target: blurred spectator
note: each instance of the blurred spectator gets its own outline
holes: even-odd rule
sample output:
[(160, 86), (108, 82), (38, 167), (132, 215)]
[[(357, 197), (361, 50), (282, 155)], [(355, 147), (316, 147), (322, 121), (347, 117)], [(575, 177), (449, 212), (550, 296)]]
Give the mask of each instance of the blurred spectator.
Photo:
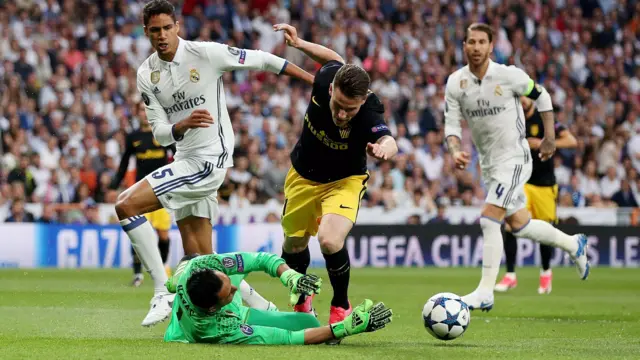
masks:
[(437, 215), (432, 218), (428, 221), (428, 224), (448, 224), (449, 221), (446, 215), (447, 208), (450, 206), (450, 201), (447, 197), (442, 197), (436, 200), (437, 206)]
[(17, 222), (26, 223), (26, 222), (30, 223), (35, 221), (33, 214), (30, 213), (25, 210), (24, 205), (25, 205), (24, 200), (19, 198), (14, 200), (12, 204), (11, 204), (9, 217), (4, 222), (8, 222), (19, 223)]
[(42, 213), (41, 217), (36, 221), (39, 223), (50, 224), (55, 223), (57, 222), (56, 215), (57, 215), (55, 210), (52, 204), (46, 203), (43, 206)]
[(632, 191), (628, 179), (622, 179), (620, 185), (620, 190), (615, 193), (612, 197), (612, 201), (613, 201), (620, 207), (638, 207), (638, 204)]

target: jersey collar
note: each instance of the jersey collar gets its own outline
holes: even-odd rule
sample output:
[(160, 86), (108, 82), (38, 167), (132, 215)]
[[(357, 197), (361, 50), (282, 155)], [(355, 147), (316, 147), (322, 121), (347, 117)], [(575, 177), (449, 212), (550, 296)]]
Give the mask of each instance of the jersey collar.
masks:
[[(490, 59), (489, 60), (489, 64), (483, 80), (488, 79), (490, 79), (495, 73), (497, 65), (495, 62)], [(477, 77), (471, 72), (468, 65), (466, 67), (466, 71), (473, 81), (478, 81)]]
[(179, 66), (183, 59), (184, 55), (185, 40), (179, 37), (178, 36), (178, 41), (179, 41), (177, 49), (173, 59), (171, 62), (168, 62), (163, 60), (158, 57), (158, 59), (159, 63), (162, 68), (167, 68), (172, 64)]

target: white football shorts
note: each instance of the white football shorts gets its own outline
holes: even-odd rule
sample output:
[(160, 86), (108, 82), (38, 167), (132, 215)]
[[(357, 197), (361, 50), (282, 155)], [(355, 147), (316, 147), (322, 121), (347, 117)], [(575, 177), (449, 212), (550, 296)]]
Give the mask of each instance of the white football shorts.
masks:
[(526, 197), (524, 187), (531, 175), (532, 171), (532, 162), (525, 164), (506, 164), (495, 168), (491, 171), (483, 172), (483, 178), (487, 189), (486, 202), (505, 209), (507, 217), (526, 207)]
[(180, 159), (162, 167), (145, 177), (150, 184), (163, 207), (175, 213), (176, 222), (189, 216), (196, 216), (210, 219), (213, 226), (219, 214), (217, 196), (217, 192), (224, 180), (227, 170), (226, 168), (216, 168), (214, 164), (199, 159)]

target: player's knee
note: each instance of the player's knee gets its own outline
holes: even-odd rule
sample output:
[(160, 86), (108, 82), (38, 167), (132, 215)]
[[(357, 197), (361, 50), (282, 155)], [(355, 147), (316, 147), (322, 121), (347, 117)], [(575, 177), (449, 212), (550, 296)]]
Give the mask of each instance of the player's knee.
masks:
[(322, 252), (326, 254), (332, 254), (337, 252), (343, 248), (344, 244), (344, 239), (337, 236), (333, 234), (319, 234), (318, 239), (320, 247)]
[(129, 192), (125, 191), (119, 195), (116, 201), (115, 208), (117, 216), (121, 220), (137, 215), (135, 207), (132, 201), (131, 201)]
[(283, 246), (284, 251), (291, 254), (296, 253), (302, 252), (308, 245), (309, 239), (309, 235), (304, 237), (286, 237)]

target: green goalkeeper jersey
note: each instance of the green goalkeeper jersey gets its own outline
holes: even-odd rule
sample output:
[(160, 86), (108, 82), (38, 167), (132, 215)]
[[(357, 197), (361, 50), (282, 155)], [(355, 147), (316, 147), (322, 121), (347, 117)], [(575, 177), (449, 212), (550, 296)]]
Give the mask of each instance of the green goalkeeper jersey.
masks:
[(165, 333), (164, 340), (170, 342), (207, 343), (284, 344), (304, 344), (304, 331), (292, 331), (275, 327), (253, 326), (247, 323), (249, 308), (242, 305), (242, 299), (239, 291), (235, 294), (232, 302), (213, 313), (207, 312), (193, 305), (186, 291), (186, 283), (193, 272), (204, 268), (217, 270), (229, 276), (232, 284), (237, 287), (247, 274), (256, 271), (262, 271), (273, 277), (277, 277), (277, 268), (286, 262), (276, 255), (268, 253), (241, 253), (216, 254), (200, 256), (190, 260), (183, 272), (178, 275), (176, 293), (170, 323)]

